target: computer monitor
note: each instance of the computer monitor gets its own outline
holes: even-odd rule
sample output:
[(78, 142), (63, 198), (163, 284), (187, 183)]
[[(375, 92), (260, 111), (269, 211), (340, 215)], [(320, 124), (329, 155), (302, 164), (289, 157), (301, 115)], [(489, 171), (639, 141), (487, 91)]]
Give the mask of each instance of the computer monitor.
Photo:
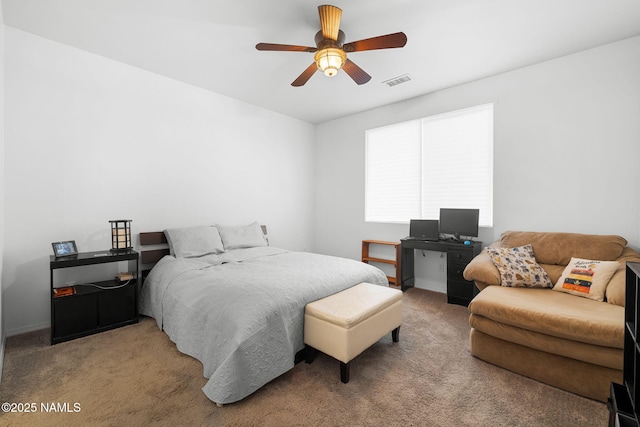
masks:
[(459, 241), (461, 236), (468, 237), (477, 237), (479, 229), (479, 209), (445, 208), (440, 208), (440, 233), (453, 235)]
[(417, 240), (434, 241), (439, 241), (439, 220), (414, 219), (410, 219), (410, 237)]

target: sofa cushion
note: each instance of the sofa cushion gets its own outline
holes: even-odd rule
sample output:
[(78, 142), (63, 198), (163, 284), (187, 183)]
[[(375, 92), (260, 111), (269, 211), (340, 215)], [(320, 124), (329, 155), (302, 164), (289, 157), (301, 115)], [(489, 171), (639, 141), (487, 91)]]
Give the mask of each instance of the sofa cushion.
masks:
[(511, 248), (491, 247), (487, 247), (487, 252), (491, 258), (493, 263), (498, 269), (500, 273), (501, 286), (518, 287), (552, 287), (553, 285), (545, 271), (537, 264), (531, 245), (527, 245), (519, 247)]
[(616, 260), (622, 254), (627, 242), (623, 237), (612, 235), (595, 235), (571, 233), (541, 232), (507, 231), (501, 235), (500, 241), (504, 247), (516, 247), (531, 244), (538, 263), (545, 264), (567, 265), (572, 257), (609, 261)]
[(624, 307), (595, 301), (585, 298), (577, 298), (571, 295), (544, 288), (516, 288), (488, 286), (475, 297), (468, 306), (471, 312), (508, 325), (552, 336), (606, 347), (623, 348)]
[(539, 265), (546, 271), (552, 283), (556, 283), (558, 281), (564, 270), (565, 266), (561, 265), (549, 264), (544, 264), (540, 263)]
[(553, 288), (553, 290), (567, 293), (578, 296), (592, 299), (598, 301), (604, 301), (605, 290), (611, 278), (620, 265), (617, 261), (610, 261), (588, 260), (580, 258), (572, 258), (559, 279)]
[(590, 344), (573, 340), (564, 339), (494, 321), (483, 316), (471, 313), (469, 323), (472, 328), (505, 341), (514, 343), (541, 351), (617, 370), (623, 370), (623, 349)]
[[(610, 386), (611, 382), (622, 383), (623, 377), (622, 370), (614, 369), (573, 359), (534, 349), (497, 338), (474, 329), (470, 330), (470, 350), (473, 355), (483, 360), (541, 382), (593, 399), (606, 402), (610, 394)], [(528, 424), (524, 420), (522, 424)]]

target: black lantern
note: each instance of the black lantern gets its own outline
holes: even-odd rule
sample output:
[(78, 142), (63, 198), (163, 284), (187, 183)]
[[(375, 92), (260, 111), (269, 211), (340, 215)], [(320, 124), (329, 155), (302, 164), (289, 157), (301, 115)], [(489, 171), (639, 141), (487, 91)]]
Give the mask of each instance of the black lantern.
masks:
[(116, 252), (127, 251), (133, 248), (132, 244), (131, 235), (131, 224), (132, 220), (110, 220), (109, 223), (111, 224), (112, 246), (111, 252)]

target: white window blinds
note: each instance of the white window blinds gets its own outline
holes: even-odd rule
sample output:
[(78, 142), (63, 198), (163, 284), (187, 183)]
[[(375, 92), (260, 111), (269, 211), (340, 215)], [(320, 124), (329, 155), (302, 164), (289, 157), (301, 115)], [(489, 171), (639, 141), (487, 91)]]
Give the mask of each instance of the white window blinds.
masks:
[(365, 220), (369, 222), (407, 222), (412, 218), (438, 219), (440, 208), (480, 208), (480, 226), (492, 226), (493, 182), (493, 104), (488, 104), (370, 130), (366, 134)]
[(365, 202), (367, 207), (366, 212), (366, 221), (377, 222), (402, 222), (406, 220), (408, 214), (419, 215), (421, 209), (420, 200), (417, 196), (421, 190), (421, 181), (415, 178), (421, 176), (421, 146), (420, 142), (421, 126), (420, 121), (411, 121), (367, 131), (366, 152), (366, 183)]

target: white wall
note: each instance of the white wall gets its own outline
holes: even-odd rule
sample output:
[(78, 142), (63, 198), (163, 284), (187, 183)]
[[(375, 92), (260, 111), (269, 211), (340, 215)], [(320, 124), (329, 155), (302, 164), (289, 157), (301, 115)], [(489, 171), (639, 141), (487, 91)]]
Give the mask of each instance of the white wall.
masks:
[(6, 170), (6, 219), (4, 289), (6, 330), (9, 335), (49, 326), (49, 263), (52, 241), (75, 240), (81, 252), (110, 248), (108, 219), (131, 219), (134, 233), (171, 227), (217, 223), (242, 224), (256, 220), (268, 226), (272, 245), (296, 250), (312, 248), (312, 196), (314, 127), (309, 124), (8, 27), (6, 31)]
[(5, 343), (5, 327), (3, 306), (4, 304), (3, 297), (4, 281), (2, 280), (3, 270), (4, 234), (5, 199), (4, 194), (5, 181), (4, 176), (4, 148), (5, 144), (4, 136), (5, 132), (4, 119), (4, 55), (4, 31), (3, 11), (0, 3), (0, 378), (1, 380)]
[[(315, 214), (316, 222), (315, 247), (316, 251), (359, 259), (361, 239), (399, 240), (408, 234), (408, 225), (364, 223), (364, 133), (366, 129), (494, 101), (494, 228), (481, 230), (480, 240), (490, 244), (506, 229), (556, 231), (622, 235), (637, 249), (640, 245), (640, 163), (640, 44), (640, 36), (554, 60), (318, 125), (316, 136)], [(436, 253), (426, 253), (427, 263), (416, 263), (417, 283), (422, 287), (445, 291), (445, 275), (436, 266), (444, 262)]]
[[(615, 233), (625, 236), (635, 248), (640, 247), (640, 170), (637, 163), (640, 153), (640, 38), (635, 38), (318, 125), (318, 127), (16, 30), (5, 28), (5, 70), (4, 265), (2, 274), (4, 327), (8, 336), (49, 325), (49, 289), (48, 264), (52, 241), (74, 239), (82, 252), (109, 247), (108, 219), (132, 218), (135, 233), (168, 227), (218, 222), (232, 224), (257, 220), (268, 225), (273, 245), (295, 249), (306, 249), (359, 259), (362, 238), (397, 240), (408, 234), (408, 225), (364, 224), (364, 133), (365, 129), (494, 101), (495, 105), (495, 216), (493, 229), (482, 229), (480, 239), (490, 243), (506, 229)], [(426, 254), (427, 263), (417, 263), (418, 285), (444, 291), (444, 272), (435, 271), (444, 261), (437, 254)]]

